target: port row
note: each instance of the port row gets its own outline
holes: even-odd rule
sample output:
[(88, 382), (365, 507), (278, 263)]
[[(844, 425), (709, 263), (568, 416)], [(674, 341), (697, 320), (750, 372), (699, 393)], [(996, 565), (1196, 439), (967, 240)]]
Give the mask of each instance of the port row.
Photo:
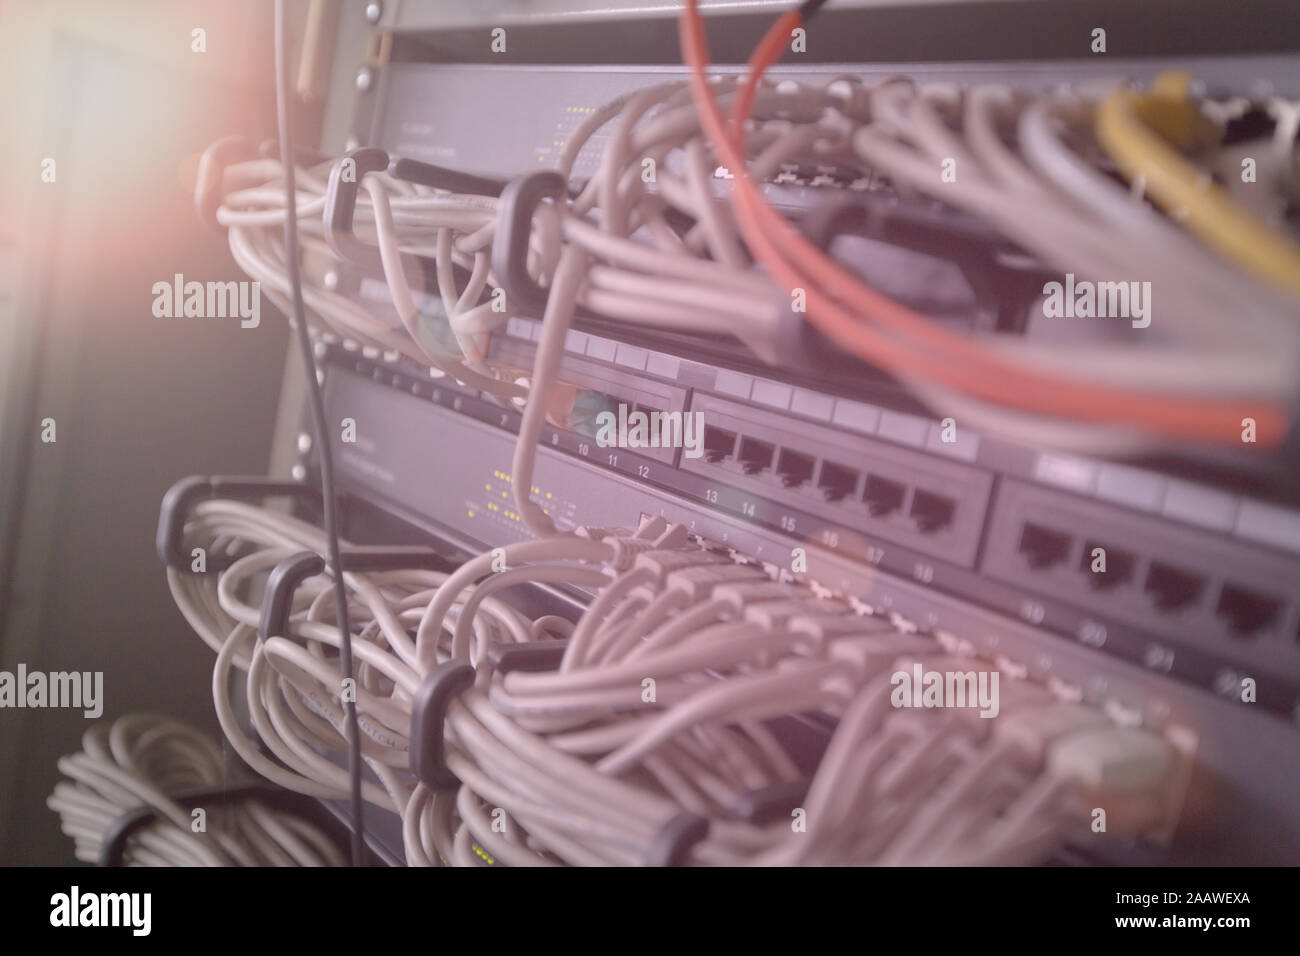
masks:
[(815, 490), (826, 502), (860, 503), (874, 518), (906, 517), (921, 533), (932, 534), (952, 525), (958, 504), (956, 499), (902, 483), (890, 477), (785, 447), (757, 438), (714, 426), (706, 426), (704, 432), (704, 453), (706, 460), (713, 464), (731, 463), (748, 476), (771, 476), (787, 489)]
[(1074, 568), (1093, 590), (1111, 592), (1127, 589), (1140, 593), (1160, 614), (1172, 614), (1200, 606), (1208, 599), (1212, 603), (1214, 614), (1237, 637), (1252, 637), (1272, 628), (1280, 620), (1287, 602), (1284, 597), (1229, 578), (1220, 579), (1165, 558), (1145, 557), (1130, 550), (1108, 544), (1103, 537), (1079, 537), (1045, 524), (1026, 521), (1021, 528), (1018, 550), (1030, 568), (1037, 571)]

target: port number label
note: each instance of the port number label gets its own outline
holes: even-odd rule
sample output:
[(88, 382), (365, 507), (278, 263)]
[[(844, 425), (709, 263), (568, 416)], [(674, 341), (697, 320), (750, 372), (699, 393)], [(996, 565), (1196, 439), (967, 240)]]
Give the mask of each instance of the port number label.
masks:
[(934, 566), (923, 562), (916, 562), (913, 568), (913, 576), (916, 580), (927, 584), (932, 583), (934, 576)]
[(743, 515), (747, 517), (754, 517), (756, 513), (756, 507), (753, 502), (743, 501), (741, 505)]
[(1045, 616), (1045, 609), (1040, 603), (1032, 601), (1026, 601), (1021, 604), (1019, 609), (1021, 617), (1030, 623), (1037, 624), (1041, 623)]
[(1173, 668), (1175, 653), (1173, 649), (1158, 643), (1152, 643), (1147, 646), (1143, 655), (1143, 661), (1147, 667), (1164, 672), (1168, 672)]
[(780, 525), (782, 530), (788, 532), (793, 532), (796, 528), (796, 522), (795, 517), (783, 515), (780, 519)]
[(705, 497), (707, 502), (715, 504), (718, 502), (718, 492), (714, 489), (705, 489)]
[(1107, 631), (1104, 625), (1091, 620), (1085, 620), (1080, 625), (1078, 631), (1078, 639), (1083, 643), (1095, 647), (1101, 647), (1106, 643)]

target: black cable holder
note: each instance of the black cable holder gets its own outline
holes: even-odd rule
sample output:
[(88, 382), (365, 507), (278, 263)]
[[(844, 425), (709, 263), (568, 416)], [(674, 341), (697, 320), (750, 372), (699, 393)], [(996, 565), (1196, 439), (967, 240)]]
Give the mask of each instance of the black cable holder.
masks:
[(502, 676), (515, 671), (533, 673), (554, 671), (560, 667), (564, 654), (569, 643), (568, 639), (549, 639), (523, 644), (497, 644), (489, 650), (487, 656), (494, 672)]
[[(258, 639), (264, 643), (269, 637), (287, 635), (295, 592), (305, 580), (327, 572), (327, 560), (317, 552), (306, 550), (292, 555), (278, 563), (269, 575), (264, 591), (259, 620)], [(412, 569), (443, 571), (449, 570), (449, 562), (435, 551), (421, 546), (353, 546), (345, 549), (339, 554), (343, 572), (374, 573)]]
[(388, 167), (388, 172), (393, 178), (455, 193), (500, 197), (508, 181), (480, 176), (407, 158), (393, 158)]
[(515, 178), (501, 191), (496, 229), (491, 250), (491, 265), (512, 309), (540, 315), (544, 312), (549, 292), (528, 274), (526, 264), (533, 216), (541, 202), (547, 199), (557, 200), (567, 195), (567, 182), (559, 172), (552, 170), (539, 170)]
[[(212, 498), (227, 498), (242, 501), (259, 501), (266, 498), (287, 497), (320, 508), (320, 491), (313, 486), (302, 482), (258, 476), (189, 476), (173, 484), (163, 497), (156, 540), (156, 550), (164, 564), (182, 572), (193, 573), (189, 558), (183, 551), (184, 528), (193, 507), (199, 501)], [(227, 555), (208, 555), (205, 562), (207, 571), (223, 570), (236, 559)]]
[(432, 790), (445, 790), (458, 786), (459, 781), (446, 765), (444, 732), (447, 707), (455, 696), (473, 684), (476, 676), (475, 669), (468, 663), (456, 659), (437, 665), (422, 681), (411, 702), (411, 731), (409, 739), (410, 766), (416, 777)]
[(354, 233), (354, 219), (359, 187), (365, 174), (387, 170), (390, 162), (388, 153), (376, 147), (363, 147), (350, 151), (334, 163), (330, 171), (322, 216), (325, 238), (332, 251), (340, 258), (370, 269), (382, 270), (382, 260), (377, 249), (358, 240)]

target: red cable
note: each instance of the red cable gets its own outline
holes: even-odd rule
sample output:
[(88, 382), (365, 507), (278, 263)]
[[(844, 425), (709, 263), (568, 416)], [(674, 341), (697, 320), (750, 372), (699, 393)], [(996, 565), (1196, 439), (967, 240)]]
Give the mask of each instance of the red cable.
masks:
[[(1168, 397), (1146, 391), (1061, 381), (1008, 361), (862, 284), (794, 229), (789, 222), (765, 202), (748, 172), (743, 153), (743, 126), (763, 72), (778, 58), (791, 31), (803, 22), (797, 10), (779, 18), (751, 57), (751, 72), (737, 99), (728, 131), (707, 83), (704, 31), (696, 0), (689, 0), (678, 26), (685, 58), (691, 69), (691, 84), (703, 127), (716, 153), (735, 174), (732, 200), (744, 237), (759, 260), (789, 290), (805, 290), (808, 319), (844, 348), (893, 374), (922, 376), (984, 399), (1046, 415), (1087, 421), (1133, 423), (1171, 436), (1238, 443), (1242, 418), (1255, 418), (1259, 444), (1276, 445), (1287, 431), (1287, 411), (1274, 403)], [(915, 344), (904, 345), (875, 331), (823, 290), (902, 336), (931, 346), (938, 355), (916, 351)], [(779, 234), (785, 247), (781, 249), (768, 237)]]

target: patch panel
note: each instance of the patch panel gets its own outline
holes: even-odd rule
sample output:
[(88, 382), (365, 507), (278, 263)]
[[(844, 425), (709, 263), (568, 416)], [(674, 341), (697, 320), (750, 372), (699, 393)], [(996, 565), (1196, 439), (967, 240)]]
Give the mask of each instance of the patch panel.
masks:
[(1238, 660), (1248, 667), (1290, 678), (1300, 675), (1300, 646), (1294, 638), (1300, 611), (1300, 561), (1285, 554), (1264, 552), (1207, 531), (1179, 527), (1147, 516), (1006, 478), (999, 487), (980, 568), (988, 575), (1084, 607), (1098, 622), (1121, 621), (1168, 640), (1174, 648), (1193, 646)]
[[(1288, 717), (1300, 704), (1300, 680), (1248, 661), (1276, 651), (1250, 636), (1192, 644), (1152, 633), (1150, 627), (1104, 612), (1112, 596), (1131, 601), (1148, 576), (1152, 557), (1136, 543), (1116, 536), (1113, 521), (1099, 521), (1093, 514), (1063, 518), (1061, 502), (1050, 498), (1028, 523), (1067, 539), (1065, 557), (1041, 572), (997, 576), (880, 536), (860, 522), (869, 490), (880, 501), (892, 496), (894, 517), (904, 527), (927, 500), (901, 477), (885, 489), (871, 484), (865, 463), (823, 448), (809, 488), (789, 492), (771, 470), (752, 479), (734, 462), (743, 430), (752, 432), (758, 419), (795, 424), (807, 450), (816, 436), (790, 417), (755, 409), (748, 420), (711, 425), (714, 450), (733, 460), (720, 467), (672, 467), (621, 449), (602, 449), (572, 433), (549, 425), (543, 428), (536, 483), (557, 494), (549, 505), (564, 528), (578, 522), (622, 522), (634, 501), (646, 512), (680, 520), (738, 560), (761, 563), (774, 574), (789, 566), (792, 546), (808, 547), (810, 573), (823, 577), (830, 561), (847, 561), (857, 568), (857, 584), (842, 593), (857, 595), (874, 608), (892, 608), (901, 581), (922, 588), (936, 605), (945, 594), (1037, 628), (1046, 645), (1054, 640), (1106, 656), (1109, 666), (1122, 662), (1219, 694), (1234, 674), (1258, 675), (1260, 709)], [(367, 436), (373, 447), (342, 450), (339, 464), (345, 480), (357, 481), (413, 521), (429, 515), (459, 530), (479, 546), (528, 537), (519, 520), (476, 508), (485, 477), (507, 469), (518, 416), (470, 392), (331, 350), (329, 356), (344, 367), (326, 378), (330, 406), (387, 426)], [(1249, 571), (1227, 576), (1204, 610), (1186, 612), (1179, 627), (1199, 628), (1197, 613), (1212, 614), (1243, 634), (1272, 608)], [(1300, 653), (1294, 609), (1283, 604), (1277, 616), (1284, 644)], [(1016, 555), (1024, 527), (1007, 545), (1005, 525), (992, 520), (985, 534)], [(1070, 579), (1087, 583), (1058, 597), (1042, 584), (1047, 579)], [(440, 473), (439, 492), (431, 498), (428, 483), (400, 480), (399, 475)], [(836, 479), (853, 493), (829, 503), (822, 483)], [(916, 620), (928, 628), (950, 627), (943, 614), (923, 613)], [(404, 436), (427, 431), (442, 437), (428, 446), (413, 446)], [(1237, 544), (1257, 562), (1273, 563), (1273, 555), (1247, 543)], [(1092, 574), (1092, 551), (1105, 548), (1107, 572)], [(447, 470), (443, 447), (462, 449), (455, 469)], [(1130, 528), (1132, 515), (1111, 505), (1108, 513)], [(931, 547), (946, 540), (941, 530), (925, 538)], [(1068, 503), (1079, 503), (1078, 496), (1057, 492)], [(712, 398), (696, 392), (690, 402)]]
[(973, 565), (992, 483), (988, 471), (798, 419), (695, 390), (690, 399), (691, 410), (704, 414), (706, 454), (698, 460), (681, 459), (681, 469), (717, 478), (741, 492), (792, 507), (869, 539), (878, 537), (968, 567)]

